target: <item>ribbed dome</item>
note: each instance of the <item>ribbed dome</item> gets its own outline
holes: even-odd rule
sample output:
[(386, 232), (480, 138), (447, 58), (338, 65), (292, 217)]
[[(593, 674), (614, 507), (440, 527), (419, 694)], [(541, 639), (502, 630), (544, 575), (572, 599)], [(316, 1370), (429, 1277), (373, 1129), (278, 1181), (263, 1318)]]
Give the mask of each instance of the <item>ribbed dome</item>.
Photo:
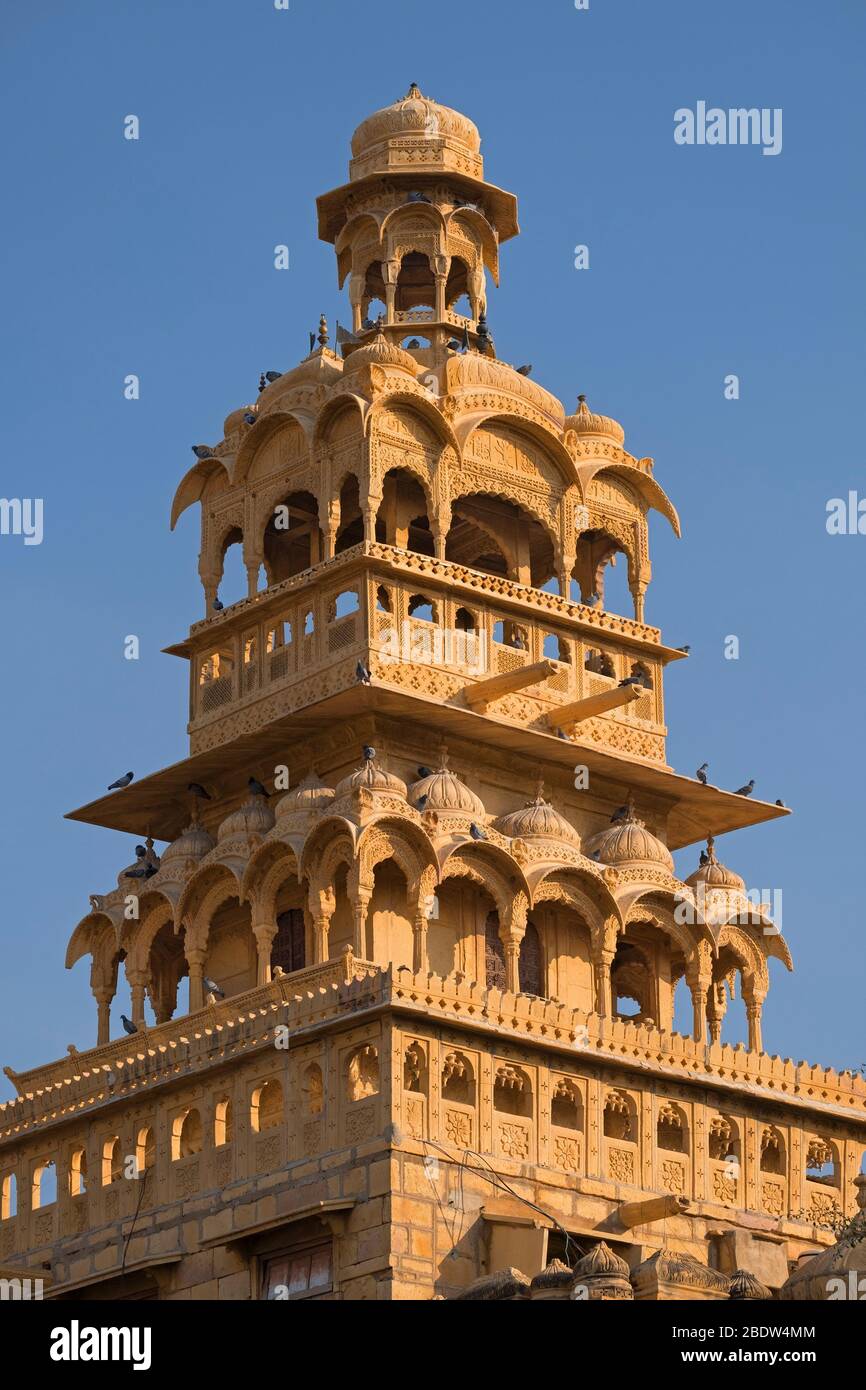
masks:
[(477, 156), (480, 150), (481, 140), (477, 127), (466, 116), (423, 95), (414, 82), (405, 97), (367, 117), (356, 129), (352, 137), (351, 146), (353, 158), (358, 159), (373, 153), (377, 147), (409, 137), (445, 138), (451, 143), (464, 147), (469, 154)]
[(572, 1283), (573, 1275), (571, 1267), (559, 1259), (554, 1258), (538, 1273), (533, 1277), (530, 1287), (531, 1292), (560, 1289), (568, 1286)]
[(418, 365), (410, 353), (389, 340), (380, 326), (379, 330), (372, 342), (351, 352), (345, 361), (343, 377), (356, 373), (366, 366), (389, 366), (408, 371), (414, 376), (418, 370)]
[(617, 421), (610, 417), (592, 412), (587, 405), (585, 396), (581, 395), (578, 399), (579, 405), (576, 413), (567, 417), (564, 428), (574, 430), (579, 436), (609, 438), (621, 446), (624, 441), (624, 429)]
[(411, 801), (416, 804), (423, 796), (427, 798), (423, 809), (444, 813), (452, 812), (480, 819), (486, 815), (486, 810), (480, 798), (447, 767), (447, 754), (443, 752), (440, 758), (440, 768), (411, 785)]
[(367, 759), (361, 767), (338, 783), (335, 793), (335, 800), (362, 789), (395, 793), (404, 796), (407, 792), (406, 784), (393, 774), (388, 773), (376, 763), (375, 758)]
[(184, 859), (201, 860), (216, 846), (214, 840), (202, 825), (194, 821), (172, 842), (167, 846), (162, 855), (161, 862), (163, 866), (172, 861)]
[(615, 1276), (629, 1279), (629, 1265), (603, 1241), (576, 1263), (573, 1269), (573, 1273), (576, 1279), (597, 1276)]
[(591, 854), (597, 852), (601, 862), (613, 866), (621, 866), (633, 864), (646, 864), (661, 865), (672, 874), (674, 869), (673, 859), (666, 846), (645, 827), (644, 823), (635, 816), (633, 803), (629, 801), (629, 810), (626, 819), (611, 825), (595, 835), (584, 844), (584, 853)]
[(318, 812), (327, 808), (333, 800), (335, 795), (334, 789), (323, 784), (314, 771), (310, 771), (299, 784), (284, 795), (277, 804), (275, 811), (277, 820), (285, 815), (297, 812)]
[(264, 796), (254, 794), (242, 806), (232, 813), (220, 824), (217, 834), (218, 843), (239, 836), (264, 834), (272, 828), (275, 822), (275, 815)]
[(580, 844), (578, 834), (565, 818), (547, 801), (543, 798), (543, 786), (539, 784), (536, 797), (519, 809), (499, 818), (496, 822), (496, 827), (511, 838), (545, 838), (561, 841), (576, 845)]
[(745, 880), (718, 861), (715, 854), (713, 837), (709, 836), (707, 842), (707, 863), (699, 866), (685, 881), (691, 887), (702, 883), (706, 888), (745, 891)]

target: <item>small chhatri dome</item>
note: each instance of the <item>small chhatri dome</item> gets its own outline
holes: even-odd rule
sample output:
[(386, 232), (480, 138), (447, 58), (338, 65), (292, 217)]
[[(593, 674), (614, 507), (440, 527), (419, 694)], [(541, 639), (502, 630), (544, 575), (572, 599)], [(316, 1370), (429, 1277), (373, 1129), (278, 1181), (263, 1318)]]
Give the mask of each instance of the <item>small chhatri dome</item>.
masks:
[(235, 837), (251, 835), (265, 835), (275, 824), (275, 815), (264, 796), (252, 794), (244, 804), (233, 812), (220, 824), (217, 834), (218, 843)]
[(570, 1266), (558, 1258), (554, 1258), (538, 1273), (531, 1279), (530, 1294), (566, 1288), (572, 1284), (573, 1272)]
[(480, 134), (474, 123), (466, 116), (423, 95), (416, 83), (412, 83), (405, 96), (392, 104), (375, 112), (362, 121), (353, 134), (351, 144), (353, 162), (364, 162), (363, 174), (369, 172), (368, 165), (371, 161), (386, 168), (390, 166), (389, 147), (410, 140), (430, 141), (432, 160), (435, 143), (440, 141), (460, 152), (473, 165), (467, 172), (480, 176)]
[(388, 339), (380, 323), (375, 337), (372, 342), (362, 347), (354, 349), (345, 360), (344, 376), (354, 374), (366, 366), (388, 366), (406, 371), (415, 376), (418, 370), (418, 365), (410, 353)]
[(193, 820), (178, 837), (167, 846), (160, 859), (163, 866), (175, 860), (201, 860), (215, 847), (215, 842), (210, 834), (197, 820)]
[(406, 784), (395, 775), (387, 772), (379, 766), (375, 758), (374, 749), (369, 749), (374, 756), (365, 758), (363, 765), (338, 783), (334, 796), (335, 800), (360, 790), (378, 791), (394, 793), (405, 797), (407, 790)]
[(322, 783), (314, 770), (311, 770), (297, 786), (286, 793), (278, 802), (275, 811), (277, 820), (288, 814), (299, 812), (316, 813), (327, 809), (335, 796), (334, 789)]
[(570, 429), (582, 437), (611, 439), (619, 445), (624, 444), (624, 428), (611, 417), (591, 412), (587, 404), (585, 395), (578, 395), (578, 412), (567, 417), (565, 423), (566, 430)]
[(614, 867), (636, 864), (662, 865), (671, 874), (674, 870), (673, 859), (667, 847), (645, 827), (644, 822), (636, 817), (634, 802), (630, 796), (628, 803), (628, 812), (624, 819), (609, 826), (589, 839), (584, 846), (584, 853), (598, 853), (601, 862)]
[(602, 1241), (576, 1263), (572, 1270), (576, 1279), (597, 1276), (613, 1276), (629, 1278), (629, 1265), (603, 1241)]
[(745, 890), (745, 880), (719, 862), (716, 857), (714, 846), (714, 838), (710, 835), (707, 839), (706, 863), (701, 864), (685, 881), (691, 887), (702, 883), (706, 888), (734, 890), (741, 892)]
[(412, 784), (411, 797), (413, 803), (417, 803), (422, 797), (427, 797), (423, 809), (442, 813), (454, 813), (479, 819), (486, 816), (486, 810), (480, 798), (449, 769), (447, 752), (444, 745), (440, 751), (438, 770)]
[(539, 779), (535, 799), (524, 804), (522, 808), (499, 818), (495, 826), (504, 834), (514, 839), (521, 838), (526, 839), (541, 838), (557, 840), (576, 845), (580, 844), (578, 833), (570, 824), (543, 796), (543, 781)]

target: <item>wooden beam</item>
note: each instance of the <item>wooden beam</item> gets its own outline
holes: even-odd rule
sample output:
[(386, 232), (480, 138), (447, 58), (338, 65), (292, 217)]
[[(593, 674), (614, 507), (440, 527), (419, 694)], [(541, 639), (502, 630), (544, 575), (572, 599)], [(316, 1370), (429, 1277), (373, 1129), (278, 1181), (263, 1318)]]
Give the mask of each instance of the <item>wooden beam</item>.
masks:
[(547, 722), (554, 728), (577, 724), (588, 718), (625, 705), (638, 699), (648, 691), (644, 686), (628, 685), (615, 688), (569, 703), (547, 713)]
[(483, 713), (491, 702), (509, 693), (543, 681), (558, 673), (561, 668), (559, 664), (551, 660), (546, 659), (519, 667), (512, 671), (490, 677), (465, 687), (463, 692), (468, 706), (473, 710)]

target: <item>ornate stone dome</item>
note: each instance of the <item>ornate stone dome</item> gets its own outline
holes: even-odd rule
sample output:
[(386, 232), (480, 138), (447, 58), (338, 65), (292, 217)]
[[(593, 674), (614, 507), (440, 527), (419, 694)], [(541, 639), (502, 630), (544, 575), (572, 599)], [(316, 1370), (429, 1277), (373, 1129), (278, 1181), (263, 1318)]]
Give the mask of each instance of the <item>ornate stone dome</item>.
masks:
[(288, 814), (300, 812), (318, 813), (328, 808), (335, 797), (335, 790), (322, 783), (315, 772), (311, 770), (299, 784), (284, 795), (276, 805), (275, 812), (277, 820)]
[(407, 792), (406, 784), (399, 778), (381, 768), (373, 757), (365, 760), (362, 766), (339, 782), (335, 791), (334, 798), (336, 800), (359, 790), (380, 791), (405, 796)]
[(441, 813), (453, 813), (470, 816), (477, 820), (486, 817), (486, 810), (481, 800), (448, 766), (447, 753), (443, 750), (440, 756), (440, 768), (412, 784), (411, 799), (414, 805), (423, 797), (427, 798), (423, 809)]
[(572, 430), (580, 437), (610, 439), (619, 445), (624, 444), (624, 428), (611, 417), (594, 413), (588, 407), (585, 396), (581, 395), (578, 398), (578, 409), (576, 413), (567, 417), (565, 421), (565, 428)]
[(384, 108), (378, 110), (363, 120), (353, 133), (351, 144), (353, 159), (364, 159), (390, 143), (413, 137), (444, 138), (450, 143), (462, 147), (468, 155), (479, 156), (481, 140), (477, 126), (466, 116), (423, 95), (416, 83), (412, 83), (405, 97)]
[(602, 1241), (572, 1267), (575, 1280), (588, 1277), (618, 1277), (628, 1279), (630, 1273), (628, 1263)]
[(579, 846), (579, 835), (566, 819), (543, 797), (543, 784), (539, 783), (535, 798), (519, 809), (499, 818), (495, 825), (504, 834), (512, 838), (532, 839), (537, 838), (551, 839)]
[(626, 818), (609, 826), (589, 839), (584, 845), (584, 853), (593, 854), (597, 852), (601, 863), (612, 866), (623, 866), (637, 864), (644, 864), (663, 867), (670, 873), (674, 872), (673, 859), (666, 846), (644, 826), (644, 822), (636, 817), (633, 803), (630, 799)]
[(165, 866), (173, 861), (184, 860), (201, 860), (215, 847), (215, 841), (205, 828), (194, 820), (178, 837), (167, 846), (161, 857), (161, 864)]
[(409, 352), (389, 340), (380, 326), (379, 330), (372, 342), (351, 352), (346, 359), (343, 373), (344, 377), (355, 374), (366, 366), (388, 366), (409, 372), (415, 377), (419, 366)]
[(702, 884), (708, 889), (719, 889), (732, 890), (741, 892), (745, 890), (745, 880), (718, 861), (715, 854), (713, 837), (709, 836), (707, 842), (707, 863), (699, 866), (686, 880), (687, 884), (693, 887)]
[(264, 835), (272, 828), (275, 822), (274, 813), (264, 796), (252, 795), (243, 805), (233, 812), (219, 825), (217, 839), (220, 843), (235, 837), (251, 835)]

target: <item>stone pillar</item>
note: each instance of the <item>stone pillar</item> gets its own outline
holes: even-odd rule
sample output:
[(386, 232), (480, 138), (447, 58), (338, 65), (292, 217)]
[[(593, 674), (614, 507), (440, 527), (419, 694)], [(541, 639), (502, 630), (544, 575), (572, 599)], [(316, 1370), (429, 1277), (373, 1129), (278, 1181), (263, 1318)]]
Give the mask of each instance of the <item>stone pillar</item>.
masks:
[(701, 975), (687, 975), (687, 984), (691, 994), (693, 1009), (693, 1031), (692, 1036), (695, 1042), (702, 1045), (706, 1043), (707, 997), (713, 981)]
[(596, 993), (595, 1010), (600, 1018), (611, 1020), (613, 1016), (613, 1009), (611, 985), (611, 967), (616, 952), (608, 950), (601, 950), (594, 962)]
[(185, 952), (189, 967), (189, 999), (190, 1013), (200, 1009), (204, 1006), (203, 985), (205, 953), (204, 947), (187, 947)]
[(750, 1001), (746, 1000), (746, 1008), (748, 1024), (748, 1047), (750, 1051), (759, 1052), (763, 1051), (761, 1022), (762, 1018), (762, 999), (755, 998)]
[(96, 1045), (100, 1046), (110, 1041), (110, 1007), (116, 991), (109, 987), (94, 987), (92, 992), (97, 1003), (97, 1034)]
[(428, 920), (425, 913), (419, 912), (413, 923), (413, 972), (418, 973), (425, 973), (429, 970), (427, 945)]
[(277, 927), (275, 923), (265, 922), (253, 927), (253, 933), (256, 941), (257, 955), (257, 985), (269, 983), (271, 979), (271, 953), (274, 940), (277, 934)]
[(636, 622), (644, 623), (645, 601), (645, 595), (647, 587), (647, 582), (638, 582), (630, 588), (634, 605), (635, 617)]
[(435, 317), (439, 322), (444, 321), (446, 314), (446, 277), (442, 274), (436, 274), (435, 279)]
[(352, 896), (353, 930), (353, 952), (356, 957), (366, 960), (366, 923), (370, 899), (372, 895), (370, 891), (358, 889)]
[(392, 325), (395, 321), (395, 311), (397, 280), (399, 272), (399, 261), (384, 261), (382, 265), (382, 273), (385, 284), (386, 308), (386, 322)]
[(247, 579), (248, 598), (254, 598), (257, 592), (258, 584), (258, 577), (260, 565), (260, 561), (250, 561), (245, 564)]
[(139, 970), (137, 971), (126, 971), (131, 990), (131, 1011), (132, 1021), (138, 1026), (145, 1026), (145, 1000), (147, 988), (150, 982), (148, 972)]
[(311, 885), (309, 892), (309, 909), (312, 922), (312, 930), (313, 964), (325, 963), (329, 958), (329, 934), (330, 922), (336, 907), (335, 895), (332, 888), (315, 890)]

